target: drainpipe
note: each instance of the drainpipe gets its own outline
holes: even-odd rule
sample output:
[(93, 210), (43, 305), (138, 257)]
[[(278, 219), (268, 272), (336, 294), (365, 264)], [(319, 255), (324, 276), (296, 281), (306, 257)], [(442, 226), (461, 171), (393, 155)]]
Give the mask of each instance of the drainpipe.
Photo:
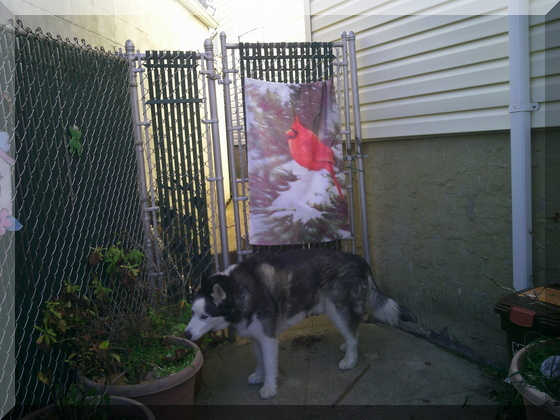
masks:
[(513, 256), (513, 286), (516, 291), (532, 287), (532, 240), (531, 233), (532, 229), (531, 168), (531, 112), (538, 109), (538, 104), (530, 102), (530, 63), (529, 40), (529, 13), (527, 0), (509, 0), (509, 45), (510, 67), (510, 108), (511, 176), (512, 200), (512, 234)]

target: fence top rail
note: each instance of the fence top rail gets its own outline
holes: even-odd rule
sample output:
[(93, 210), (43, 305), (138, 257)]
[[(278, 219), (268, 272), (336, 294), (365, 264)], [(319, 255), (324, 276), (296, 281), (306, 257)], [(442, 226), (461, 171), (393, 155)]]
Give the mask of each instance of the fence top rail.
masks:
[(23, 25), (22, 21), (18, 20), (14, 23), (14, 21), (10, 19), (9, 24), (0, 23), (0, 32), (8, 33), (17, 37), (26, 38), (33, 38), (47, 42), (50, 42), (62, 44), (78, 50), (85, 51), (107, 57), (115, 58), (120, 60), (125, 58), (116, 50), (112, 51), (108, 50), (101, 46), (93, 46), (89, 44), (83, 39), (76, 38), (71, 39), (67, 37), (65, 38), (59, 35), (54, 36), (49, 32), (44, 33), (41, 27), (39, 27), (34, 30)]
[(226, 36), (225, 32), (221, 32), (220, 36), (224, 42), (223, 46), (227, 49), (238, 49), (244, 46), (250, 45), (257, 46), (263, 46), (267, 47), (272, 46), (291, 46), (289, 47), (301, 45), (305, 46), (312, 45), (329, 45), (336, 48), (344, 47), (346, 44), (346, 40), (350, 38), (355, 39), (354, 32), (351, 31), (348, 33), (344, 30), (341, 34), (341, 41), (329, 42), (322, 42), (314, 41), (310, 42), (306, 41), (282, 42), (249, 42), (229, 43), (225, 42), (227, 36)]
[(307, 48), (321, 48), (325, 47), (328, 48), (333, 46), (333, 42), (307, 42), (301, 41), (303, 42), (251, 42), (253, 43), (245, 42), (241, 42), (237, 44), (240, 48)]
[(170, 60), (174, 60), (178, 59), (183, 60), (195, 59), (198, 58), (198, 53), (194, 51), (168, 51), (170, 50), (152, 51), (148, 50), (145, 54), (145, 59)]

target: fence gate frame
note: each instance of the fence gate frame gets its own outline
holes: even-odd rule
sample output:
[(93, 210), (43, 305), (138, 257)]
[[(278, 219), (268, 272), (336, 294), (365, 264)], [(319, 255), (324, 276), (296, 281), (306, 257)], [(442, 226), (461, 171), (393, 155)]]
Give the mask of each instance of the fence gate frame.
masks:
[[(345, 183), (344, 187), (347, 191), (351, 236), (343, 241), (337, 241), (346, 251), (357, 252), (356, 206), (359, 210), (363, 256), (370, 264), (369, 230), (367, 214), (364, 171), (356, 60), (355, 33), (342, 32), (340, 42), (257, 43), (253, 44), (227, 43), (226, 35), (223, 31), (220, 35), (221, 49), (221, 78), (215, 68), (216, 57), (211, 39), (204, 40), (204, 53), (194, 53), (200, 68), (198, 81), (202, 86), (201, 105), (204, 117), (200, 122), (207, 127), (202, 137), (206, 140), (207, 166), (206, 180), (209, 184), (209, 222), (211, 226), (214, 263), (216, 271), (226, 269), (231, 263), (229, 250), (225, 192), (218, 113), (216, 82), (223, 86), (223, 96), (227, 158), (231, 191), (231, 206), (233, 213), (237, 263), (255, 252), (249, 243), (248, 225), (249, 203), (245, 115), (242, 87), (244, 76), (239, 67), (242, 47), (255, 48), (256, 56), (250, 58), (258, 69), (271, 63), (272, 72), (291, 72), (292, 83), (326, 80), (322, 74), (313, 80), (309, 79), (320, 73), (318, 65), (329, 69), (330, 77), (334, 80), (337, 99), (341, 112)], [(156, 186), (151, 138), (154, 121), (150, 119), (146, 97), (146, 55), (135, 49), (132, 41), (127, 41), (125, 49), (131, 68), (131, 99), (133, 107), (133, 118), (145, 239), (145, 248), (155, 263), (152, 269), (154, 283), (161, 272), (161, 257), (158, 251), (158, 227), (163, 221), (156, 215), (161, 209), (157, 202)], [(285, 50), (294, 51), (320, 51), (321, 47), (333, 53), (312, 62), (306, 67), (292, 54), (290, 59), (294, 68), (287, 70), (282, 67), (286, 57), (268, 55), (267, 51)], [(263, 80), (276, 81), (273, 74), (272, 79), (265, 77), (254, 77)]]
[[(259, 51), (256, 56), (257, 67), (266, 67), (269, 77), (251, 77), (273, 82), (278, 72), (291, 72), (292, 77), (295, 71), (311, 74), (318, 69), (298, 67), (289, 70), (283, 69), (281, 60), (274, 61), (274, 56), (266, 55), (268, 51), (284, 50), (297, 51), (323, 46), (331, 46), (334, 52), (332, 62), (326, 64), (334, 68), (333, 77), (337, 94), (337, 101), (341, 109), (342, 134), (344, 143), (345, 177), (345, 188), (347, 192), (352, 236), (345, 241), (345, 247), (356, 253), (357, 247), (356, 224), (355, 218), (354, 173), (357, 172), (358, 200), (359, 212), (361, 219), (361, 231), (364, 259), (370, 264), (369, 230), (367, 214), (360, 111), (356, 56), (356, 35), (352, 32), (342, 32), (340, 42), (325, 43), (309, 42), (277, 43), (257, 43), (249, 45)], [(247, 151), (244, 101), (242, 87), (244, 76), (237, 64), (241, 64), (241, 48), (249, 44), (237, 43), (227, 43), (226, 35), (223, 31), (220, 35), (221, 44), (222, 78), (219, 83), (223, 85), (225, 110), (226, 137), (228, 152), (229, 173), (231, 186), (237, 256), (238, 262), (242, 261), (245, 256), (253, 254), (253, 250), (249, 244), (248, 231), (248, 205), (249, 199), (248, 188)], [(294, 84), (318, 80), (294, 80)]]
[[(150, 105), (179, 106), (187, 104), (197, 104), (200, 108), (200, 120), (193, 119), (191, 123), (201, 132), (198, 139), (206, 144), (196, 146), (205, 147), (206, 159), (202, 170), (204, 179), (207, 183), (207, 214), (208, 224), (214, 269), (218, 271), (229, 266), (227, 225), (225, 215), (225, 200), (218, 123), (218, 117), (215, 82), (219, 77), (214, 70), (214, 59), (211, 42), (205, 42), (205, 53), (177, 51), (151, 51), (152, 54), (165, 59), (166, 63), (147, 64), (147, 54), (135, 49), (133, 42), (129, 39), (124, 47), (130, 63), (131, 96), (135, 143), (139, 175), (139, 186), (146, 251), (152, 264), (150, 268), (152, 285), (157, 285), (158, 278), (163, 275), (164, 257), (161, 251), (168, 248), (168, 244), (164, 243), (160, 228), (165, 228), (161, 203), (158, 203), (158, 188), (162, 188), (163, 179), (158, 181), (156, 168), (158, 164), (155, 152), (155, 131), (165, 129), (177, 133), (181, 130), (168, 121), (162, 122), (150, 109)], [(154, 100), (154, 91), (149, 92), (153, 83), (146, 74), (150, 66), (160, 68), (169, 74), (169, 79), (154, 81), (162, 84), (162, 96), (167, 92), (168, 97)], [(200, 70), (190, 74), (188, 81), (176, 79), (179, 70), (171, 70), (181, 66), (173, 62), (183, 60), (189, 53), (196, 63), (192, 67), (200, 66)], [(184, 92), (178, 97), (170, 98), (179, 90), (190, 89), (189, 85), (178, 88), (178, 84), (185, 85), (190, 83), (199, 84), (199, 97), (193, 98)], [(195, 279), (189, 283), (189, 288), (192, 293), (202, 277), (198, 274)], [(187, 238), (180, 238), (189, 247)], [(185, 144), (177, 144), (179, 149)], [(189, 150), (181, 151), (188, 154)]]

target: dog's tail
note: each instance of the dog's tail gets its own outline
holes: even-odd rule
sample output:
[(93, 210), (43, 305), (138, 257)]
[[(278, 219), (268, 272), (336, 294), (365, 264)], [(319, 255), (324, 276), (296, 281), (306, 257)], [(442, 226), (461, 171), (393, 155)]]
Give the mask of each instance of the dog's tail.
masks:
[(368, 273), (368, 281), (370, 286), (369, 297), (370, 313), (375, 319), (377, 321), (391, 326), (398, 327), (400, 321), (417, 323), (416, 316), (410, 312), (407, 308), (399, 304), (385, 295), (376, 285), (372, 275)]

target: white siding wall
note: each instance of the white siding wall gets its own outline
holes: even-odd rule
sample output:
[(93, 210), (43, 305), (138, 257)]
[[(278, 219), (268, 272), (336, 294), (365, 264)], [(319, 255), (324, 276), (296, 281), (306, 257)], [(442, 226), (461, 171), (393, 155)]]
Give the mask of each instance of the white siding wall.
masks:
[[(482, 15), (477, 16), (429, 14), (431, 10), (424, 10), (425, 15), (400, 16), (387, 14), (387, 2), (367, 0), (336, 1), (332, 0), (309, 0), (310, 28), (313, 41), (334, 41), (339, 39), (342, 30), (356, 33), (363, 137), (367, 139), (509, 129), (509, 86), (508, 19), (506, 15)], [(544, 104), (545, 99), (544, 32), (544, 17), (532, 17), (531, 22), (531, 51), (532, 101)], [(544, 108), (533, 114), (533, 127), (545, 127)], [(438, 6), (439, 0), (419, 3), (424, 7), (431, 5), (435, 13), (442, 13)], [(548, 86), (558, 79), (558, 72), (547, 79)], [(558, 55), (560, 37), (556, 50), (548, 51), (547, 60), (554, 54)], [(549, 104), (558, 107), (558, 102)]]

